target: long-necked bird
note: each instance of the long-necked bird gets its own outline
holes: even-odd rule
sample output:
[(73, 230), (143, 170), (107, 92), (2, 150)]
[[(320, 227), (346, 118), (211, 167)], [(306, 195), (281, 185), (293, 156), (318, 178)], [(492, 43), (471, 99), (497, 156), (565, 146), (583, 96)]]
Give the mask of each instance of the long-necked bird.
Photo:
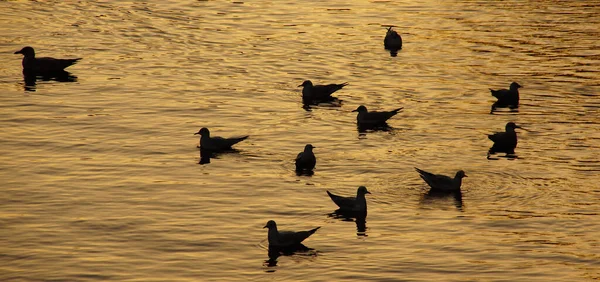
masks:
[(335, 100), (335, 98), (331, 96), (333, 93), (341, 89), (348, 84), (347, 82), (339, 84), (318, 85), (314, 85), (310, 80), (307, 80), (297, 87), (303, 87), (302, 94), (302, 98), (303, 104), (311, 105), (326, 102), (330, 102)]
[(274, 220), (269, 220), (263, 228), (268, 228), (268, 237), (269, 247), (281, 247), (279, 248), (291, 247), (299, 244), (317, 231), (320, 227), (315, 228), (307, 231), (297, 231), (299, 232), (291, 231), (278, 231), (277, 225)]
[(215, 151), (219, 151), (231, 149), (233, 145), (242, 141), (248, 138), (248, 135), (239, 137), (228, 138), (218, 137), (219, 136), (211, 137), (210, 132), (207, 128), (202, 128), (197, 132), (193, 135), (200, 134), (200, 143), (199, 147), (204, 150)]
[(82, 58), (68, 59), (59, 59), (48, 57), (42, 57), (36, 58), (34, 48), (27, 46), (16, 52), (13, 54), (21, 54), (24, 56), (22, 60), (22, 66), (25, 71), (30, 71), (42, 73), (55, 72), (63, 71), (66, 68), (78, 62)]
[(434, 174), (420, 169), (415, 167), (415, 169), (419, 174), (422, 179), (430, 186), (432, 191), (447, 192), (456, 192), (460, 191), (463, 177), (468, 177), (463, 170), (458, 170), (453, 178), (447, 176), (439, 174)]

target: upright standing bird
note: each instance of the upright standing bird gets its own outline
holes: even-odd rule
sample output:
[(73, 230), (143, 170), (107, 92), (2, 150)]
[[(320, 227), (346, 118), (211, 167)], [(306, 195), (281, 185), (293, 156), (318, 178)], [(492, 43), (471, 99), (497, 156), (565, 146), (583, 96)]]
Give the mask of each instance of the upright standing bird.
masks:
[(55, 72), (64, 71), (64, 69), (78, 62), (82, 58), (68, 59), (59, 59), (48, 57), (44, 57), (36, 58), (34, 48), (27, 46), (16, 52), (13, 54), (23, 54), (22, 66), (25, 71), (30, 71), (42, 73)]
[(432, 191), (447, 192), (456, 192), (460, 191), (461, 186), (463, 177), (468, 177), (463, 170), (457, 171), (454, 178), (447, 176), (438, 174), (434, 174), (420, 169), (415, 167), (415, 169), (419, 174), (422, 179), (430, 186)]
[(369, 112), (364, 105), (360, 105), (357, 109), (353, 110), (353, 112), (358, 112), (357, 117), (357, 123), (359, 127), (368, 127), (381, 125), (385, 125), (386, 121), (395, 115), (404, 108), (401, 107), (391, 111), (379, 111), (381, 112), (375, 111)]
[(299, 153), (296, 158), (295, 161), (296, 171), (312, 171), (314, 168), (316, 164), (316, 158), (312, 150), (315, 147), (310, 144), (307, 144), (304, 149), (304, 151)]
[(523, 128), (512, 122), (508, 122), (505, 127), (505, 132), (497, 132), (493, 134), (489, 134), (488, 137), (490, 140), (494, 142), (493, 146), (489, 149), (488, 154), (488, 159), (491, 154), (499, 153), (497, 152), (503, 152), (507, 154), (514, 154), (514, 151), (517, 146), (517, 134), (515, 130), (517, 128)]
[(400, 35), (394, 30), (393, 31), (391, 26), (390, 26), (387, 31), (384, 40), (384, 48), (390, 51), (391, 56), (395, 56), (397, 55), (397, 51), (401, 49), (402, 47), (402, 39)]
[(307, 105), (316, 104), (324, 102), (330, 102), (335, 100), (335, 98), (331, 96), (333, 93), (341, 89), (348, 84), (347, 82), (339, 84), (318, 85), (314, 85), (310, 80), (307, 80), (297, 87), (303, 87), (302, 94), (302, 99), (303, 103)]
[(360, 186), (357, 190), (356, 197), (346, 197), (333, 194), (328, 191), (326, 191), (329, 196), (335, 204), (339, 207), (341, 212), (357, 212), (364, 213), (366, 217), (367, 209), (367, 204), (365, 196), (367, 194), (371, 194), (365, 186)]
[(219, 151), (231, 149), (233, 145), (242, 141), (248, 138), (248, 135), (239, 137), (230, 138), (216, 137), (218, 136), (212, 137), (210, 135), (210, 131), (206, 128), (202, 128), (197, 132), (193, 135), (200, 134), (200, 143), (199, 147), (204, 150), (215, 151)]
[(297, 232), (291, 231), (278, 231), (276, 222), (273, 220), (269, 220), (263, 228), (268, 228), (268, 237), (269, 247), (278, 247), (282, 248), (295, 246), (299, 244), (317, 231), (320, 227), (315, 228), (307, 231), (301, 231)]
[(511, 109), (519, 108), (519, 100), (520, 98), (518, 89), (523, 87), (516, 82), (512, 82), (509, 87), (509, 89), (502, 89), (496, 90), (490, 89), (492, 96), (496, 97), (497, 101), (492, 104), (491, 109), (491, 114), (498, 108), (507, 107)]

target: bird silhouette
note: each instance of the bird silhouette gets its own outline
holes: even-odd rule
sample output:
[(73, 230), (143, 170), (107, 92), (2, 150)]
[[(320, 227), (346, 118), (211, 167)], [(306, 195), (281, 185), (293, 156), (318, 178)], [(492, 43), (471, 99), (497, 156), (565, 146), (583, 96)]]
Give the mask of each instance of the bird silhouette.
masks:
[(509, 87), (509, 89), (504, 89), (494, 90), (490, 88), (492, 96), (496, 97), (497, 101), (492, 104), (490, 113), (492, 113), (498, 108), (505, 108), (507, 107), (511, 109), (515, 109), (519, 107), (519, 100), (520, 98), (518, 89), (523, 87), (516, 82), (512, 82)]
[(22, 62), (23, 70), (36, 72), (37, 73), (42, 73), (57, 72), (62, 71), (66, 68), (78, 62), (82, 58), (68, 59), (58, 59), (50, 57), (36, 57), (34, 49), (30, 46), (26, 46), (20, 50), (13, 53), (16, 54), (21, 54), (24, 56)]

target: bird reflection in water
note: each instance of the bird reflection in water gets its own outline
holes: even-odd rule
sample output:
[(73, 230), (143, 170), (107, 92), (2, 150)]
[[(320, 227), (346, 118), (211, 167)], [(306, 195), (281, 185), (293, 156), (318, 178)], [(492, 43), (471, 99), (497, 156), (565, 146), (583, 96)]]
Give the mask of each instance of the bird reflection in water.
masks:
[[(290, 256), (294, 255), (298, 256), (315, 257), (318, 255), (317, 251), (304, 245), (300, 243), (292, 246), (281, 247), (271, 246), (268, 247), (268, 255), (269, 259), (264, 261), (264, 266), (271, 267), (277, 266), (279, 256)], [(267, 272), (272, 272), (271, 270)]]
[(68, 82), (77, 82), (77, 77), (67, 71), (61, 70), (62, 71), (42, 72), (36, 72), (28, 70), (23, 70), (24, 90), (32, 92), (36, 91), (37, 80), (47, 81)]
[(359, 132), (359, 136), (363, 136), (367, 134), (366, 133), (379, 131), (388, 132), (392, 131), (394, 128), (390, 126), (386, 123), (385, 122), (380, 124), (374, 125), (357, 125), (357, 131)]
[(331, 99), (327, 101), (323, 101), (312, 103), (305, 103), (303, 100), (302, 107), (305, 111), (311, 112), (314, 107), (323, 108), (340, 108), (342, 105), (343, 100), (339, 99), (335, 97), (331, 97)]
[(367, 228), (366, 223), (367, 212), (355, 212), (338, 209), (328, 215), (329, 217), (349, 222), (355, 222), (357, 230), (357, 236), (362, 237), (366, 237), (368, 236), (366, 232)]
[(460, 190), (456, 191), (445, 191), (431, 190), (427, 192), (429, 193), (424, 194), (420, 201), (421, 205), (438, 205), (441, 203), (446, 202), (450, 199), (453, 200), (455, 206), (459, 211), (463, 211), (464, 205), (463, 207), (462, 193)]
[(200, 148), (199, 150), (200, 154), (199, 164), (204, 165), (204, 164), (208, 164), (211, 162), (211, 158), (215, 158), (217, 159), (223, 154), (239, 154), (240, 152), (239, 150), (235, 149), (231, 149), (220, 151), (213, 151)]

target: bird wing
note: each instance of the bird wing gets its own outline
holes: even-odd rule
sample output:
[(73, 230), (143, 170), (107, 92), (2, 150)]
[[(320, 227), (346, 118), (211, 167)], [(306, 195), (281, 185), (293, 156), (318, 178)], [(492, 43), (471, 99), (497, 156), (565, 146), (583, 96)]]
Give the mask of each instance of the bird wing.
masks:
[(36, 58), (36, 66), (39, 70), (48, 71), (57, 71), (62, 70), (78, 62), (82, 58), (70, 59), (59, 59), (48, 57), (39, 57), (41, 58)]
[(342, 209), (353, 209), (356, 204), (356, 198), (354, 197), (345, 197), (336, 195), (331, 193), (332, 192), (327, 191), (327, 193), (335, 204)]
[(489, 139), (494, 142), (502, 142), (503, 139), (504, 141), (506, 134), (506, 132), (495, 132), (497, 133), (489, 134), (488, 137)]
[(497, 90), (489, 89), (491, 92), (492, 96), (493, 96), (500, 100), (508, 96), (508, 95), (510, 91), (506, 89), (501, 89)]
[(321, 227), (318, 227), (307, 231), (301, 231), (297, 232), (291, 231), (279, 231), (278, 242), (281, 245), (293, 245), (298, 244), (300, 243), (313, 234)]
[(301, 160), (303, 156), (303, 152), (302, 152), (298, 153), (298, 154), (295, 160), (296, 164), (298, 165), (298, 164)]
[(325, 96), (329, 96), (333, 93), (341, 89), (348, 84), (346, 81), (345, 83), (339, 84), (318, 85), (313, 86), (313, 90), (316, 94), (318, 98), (321, 98)]
[(247, 134), (246, 136), (236, 137), (229, 138), (225, 138), (223, 139), (225, 144), (229, 147), (233, 146), (233, 145), (238, 143), (248, 138), (249, 137)]
[(434, 174), (417, 168), (415, 168), (418, 173), (419, 173), (421, 178), (432, 188), (440, 189), (441, 188), (443, 189), (444, 187), (451, 186), (453, 182), (452, 183), (453, 179), (447, 176), (443, 175)]
[(379, 111), (368, 112), (365, 119), (370, 120), (384, 122), (398, 113), (403, 108), (399, 108), (391, 111), (385, 111), (377, 112)]

